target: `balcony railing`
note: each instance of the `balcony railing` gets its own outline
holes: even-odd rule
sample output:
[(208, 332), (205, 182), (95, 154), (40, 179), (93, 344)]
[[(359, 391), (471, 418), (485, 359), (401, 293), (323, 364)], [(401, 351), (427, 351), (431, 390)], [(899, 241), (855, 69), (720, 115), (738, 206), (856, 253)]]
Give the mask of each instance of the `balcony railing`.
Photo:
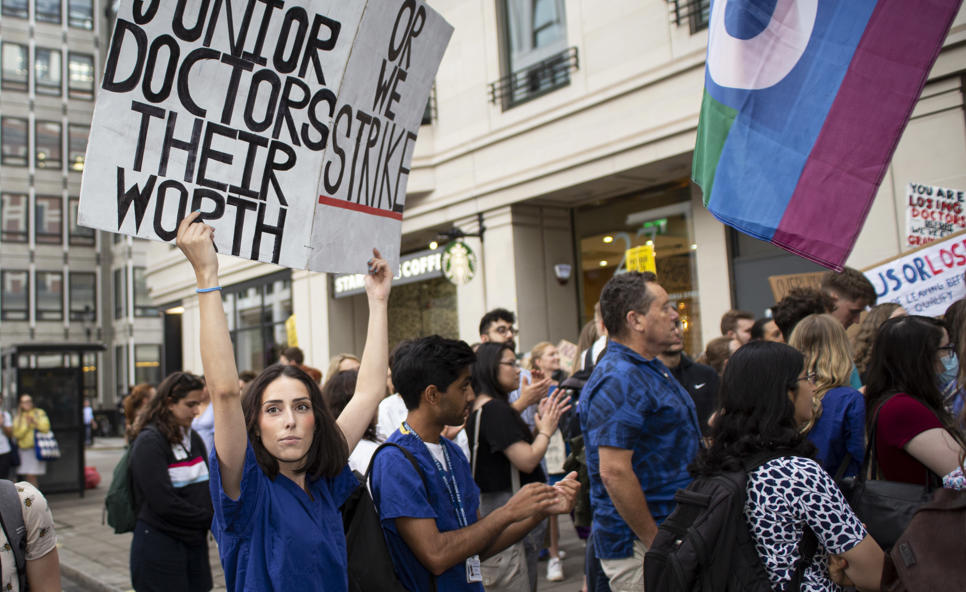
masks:
[(570, 74), (579, 69), (579, 60), (577, 47), (571, 47), (525, 68), (511, 73), (489, 85), (490, 103), (501, 104), (505, 110), (553, 91), (570, 84)]
[(669, 7), (670, 21), (676, 25), (681, 26), (686, 24), (690, 26), (691, 33), (695, 33), (708, 27), (708, 23), (710, 12), (710, 0), (667, 0)]

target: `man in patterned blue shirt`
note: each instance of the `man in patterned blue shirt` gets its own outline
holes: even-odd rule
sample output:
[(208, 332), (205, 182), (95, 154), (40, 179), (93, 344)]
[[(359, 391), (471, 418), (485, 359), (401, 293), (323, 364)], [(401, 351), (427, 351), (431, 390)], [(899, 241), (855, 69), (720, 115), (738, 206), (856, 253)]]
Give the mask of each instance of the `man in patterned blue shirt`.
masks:
[(643, 556), (655, 536), (658, 526), (672, 511), (676, 489), (686, 487), (690, 480), (687, 468), (698, 450), (700, 433), (694, 402), (657, 357), (676, 340), (674, 330), (678, 315), (666, 292), (649, 273), (629, 272), (611, 278), (603, 289), (600, 301), (602, 316), (610, 338), (607, 349), (582, 390), (579, 412), (590, 478), (594, 545), (613, 592), (642, 591), (644, 585)]

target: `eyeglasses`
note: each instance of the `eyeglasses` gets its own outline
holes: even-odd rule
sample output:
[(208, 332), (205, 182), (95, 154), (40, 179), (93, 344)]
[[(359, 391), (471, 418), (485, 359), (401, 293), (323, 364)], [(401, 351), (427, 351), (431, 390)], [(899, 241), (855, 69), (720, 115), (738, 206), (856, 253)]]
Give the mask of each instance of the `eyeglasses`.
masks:
[(956, 355), (956, 345), (951, 343), (944, 346), (937, 347), (937, 350), (942, 358), (947, 358)]
[(510, 334), (516, 334), (518, 330), (514, 327), (510, 326), (500, 326), (492, 328), (495, 332), (502, 336)]
[(798, 378), (797, 381), (805, 380), (810, 384), (814, 386), (817, 380), (817, 373), (814, 371), (809, 371), (803, 376)]
[(521, 364), (517, 361), (512, 361), (514, 362), (499, 362), (500, 365), (502, 365), (519, 368)]

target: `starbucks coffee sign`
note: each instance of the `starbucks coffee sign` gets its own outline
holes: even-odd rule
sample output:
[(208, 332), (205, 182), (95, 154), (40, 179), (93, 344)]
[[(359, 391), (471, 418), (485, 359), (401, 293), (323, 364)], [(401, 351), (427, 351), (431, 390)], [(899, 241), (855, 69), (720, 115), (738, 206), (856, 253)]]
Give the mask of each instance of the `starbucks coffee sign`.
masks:
[(475, 254), (470, 247), (461, 241), (454, 241), (447, 245), (443, 251), (442, 258), (442, 273), (447, 280), (456, 285), (464, 285), (474, 278), (477, 267), (477, 259)]

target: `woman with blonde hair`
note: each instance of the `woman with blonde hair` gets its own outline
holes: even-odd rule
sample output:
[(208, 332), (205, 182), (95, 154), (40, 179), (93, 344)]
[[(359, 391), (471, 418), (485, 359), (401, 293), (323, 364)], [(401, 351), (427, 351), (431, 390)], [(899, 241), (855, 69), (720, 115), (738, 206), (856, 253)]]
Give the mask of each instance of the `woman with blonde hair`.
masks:
[(808, 432), (807, 437), (818, 449), (816, 458), (826, 471), (835, 476), (845, 463), (845, 476), (856, 475), (863, 463), (865, 446), (865, 405), (863, 395), (849, 385), (853, 365), (848, 339), (842, 324), (829, 314), (813, 314), (802, 320), (794, 329), (790, 337), (789, 344), (803, 354), (805, 361), (805, 371), (814, 385), (813, 418), (802, 429)]
[(35, 406), (31, 395), (27, 393), (22, 393), (19, 398), (18, 409), (12, 423), (12, 435), (20, 450), (21, 463), (17, 471), (26, 481), (35, 487), (38, 487), (38, 476), (46, 474), (46, 462), (37, 458), (35, 454), (35, 432), (48, 433), (51, 428), (49, 418), (44, 410)]
[(338, 373), (346, 371), (354, 370), (358, 371), (361, 364), (360, 359), (355, 355), (348, 353), (340, 353), (332, 358), (328, 367), (323, 377), (323, 386)]
[(872, 345), (879, 329), (886, 320), (899, 316), (903, 316), (907, 313), (899, 304), (888, 302), (873, 307), (864, 317), (852, 342), (853, 360), (864, 385), (866, 372), (871, 356)]

